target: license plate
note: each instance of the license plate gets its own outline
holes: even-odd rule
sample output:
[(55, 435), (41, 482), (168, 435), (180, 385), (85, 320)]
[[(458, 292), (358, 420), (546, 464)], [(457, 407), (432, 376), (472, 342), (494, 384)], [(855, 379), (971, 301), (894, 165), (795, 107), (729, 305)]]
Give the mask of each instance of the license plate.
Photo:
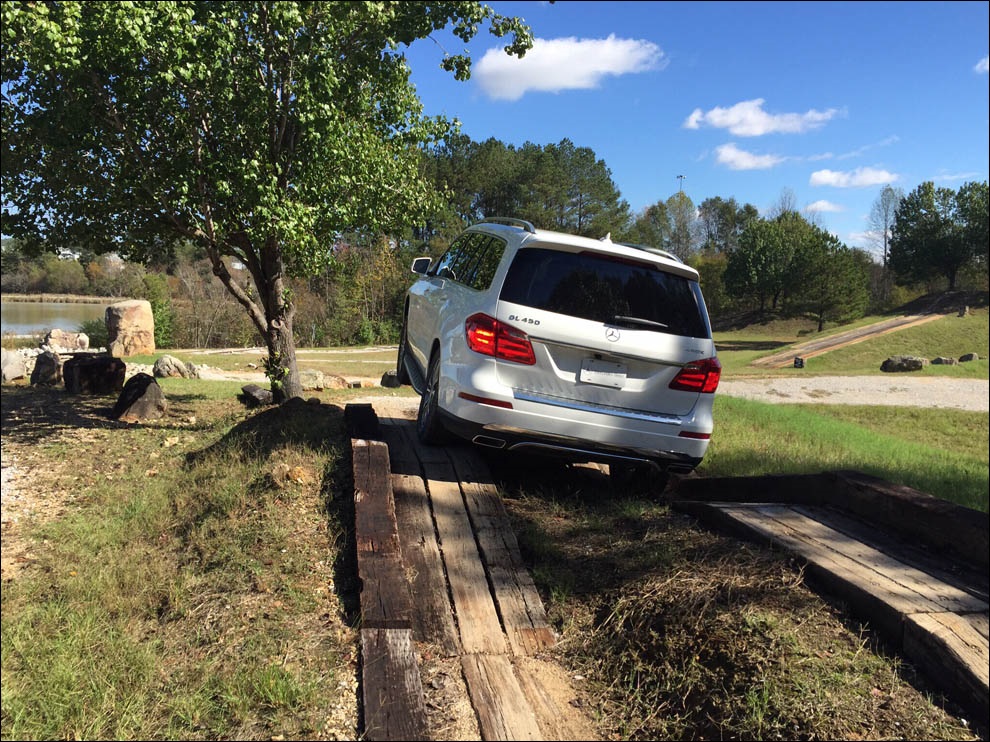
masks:
[(626, 380), (626, 366), (622, 364), (603, 361), (595, 359), (584, 359), (579, 376), (580, 382), (615, 388), (622, 388)]

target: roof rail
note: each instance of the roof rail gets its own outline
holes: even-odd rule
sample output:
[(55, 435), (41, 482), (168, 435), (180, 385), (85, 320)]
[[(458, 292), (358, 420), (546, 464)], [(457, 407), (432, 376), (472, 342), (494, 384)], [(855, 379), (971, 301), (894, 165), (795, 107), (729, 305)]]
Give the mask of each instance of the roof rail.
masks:
[(664, 250), (650, 246), (633, 243), (621, 242), (617, 244), (649, 252), (675, 261), (683, 264), (683, 260), (674, 254)]
[(535, 234), (536, 230), (533, 224), (525, 220), (509, 217), (500, 217), (496, 216), (483, 218), (479, 223), (499, 223), (522, 228), (527, 232)]

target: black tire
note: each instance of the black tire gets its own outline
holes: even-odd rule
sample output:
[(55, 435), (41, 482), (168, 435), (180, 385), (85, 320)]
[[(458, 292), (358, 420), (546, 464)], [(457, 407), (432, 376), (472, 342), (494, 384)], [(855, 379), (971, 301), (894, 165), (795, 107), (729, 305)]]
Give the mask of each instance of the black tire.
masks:
[(428, 368), (425, 388), (421, 396), (417, 420), (417, 434), (420, 441), (428, 445), (441, 445), (449, 440), (449, 435), (443, 427), (439, 412), (438, 400), (439, 392), (440, 358), (439, 351), (435, 351), (431, 356)]
[(406, 320), (404, 319), (399, 341), (396, 365), (396, 374), (399, 385), (409, 385), (411, 382), (406, 366), (406, 356), (408, 352), (408, 344), (407, 337)]
[(669, 474), (654, 467), (646, 464), (628, 463), (610, 463), (609, 468), (609, 479), (613, 494), (620, 495), (638, 497), (648, 496), (659, 497), (665, 490), (669, 480)]

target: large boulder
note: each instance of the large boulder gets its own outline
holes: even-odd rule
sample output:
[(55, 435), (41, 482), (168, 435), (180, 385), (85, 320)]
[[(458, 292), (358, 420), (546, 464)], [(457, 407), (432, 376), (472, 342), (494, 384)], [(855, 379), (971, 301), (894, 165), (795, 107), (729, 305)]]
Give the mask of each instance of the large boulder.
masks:
[(920, 370), (929, 365), (928, 359), (914, 356), (901, 355), (891, 357), (885, 360), (881, 365), (880, 370), (884, 372), (907, 372)]
[(66, 392), (72, 394), (83, 394), (106, 395), (121, 392), (124, 386), (126, 374), (126, 364), (120, 359), (107, 355), (86, 354), (73, 356), (63, 364), (63, 375)]
[(47, 347), (56, 352), (65, 352), (86, 351), (89, 347), (89, 337), (85, 333), (77, 332), (70, 332), (58, 328), (54, 328), (47, 333), (42, 343), (42, 345)]
[(161, 355), (155, 362), (153, 366), (153, 374), (155, 378), (195, 378), (194, 367), (191, 370), (190, 365), (185, 364), (182, 360), (170, 355)]
[(124, 385), (120, 395), (111, 413), (112, 418), (129, 423), (138, 423), (143, 421), (160, 419), (167, 412), (168, 404), (164, 394), (154, 377), (145, 373), (138, 373), (129, 379)]
[(110, 355), (121, 358), (142, 354), (151, 354), (155, 353), (154, 330), (154, 320), (150, 302), (146, 300), (130, 300), (108, 305), (105, 315)]
[(961, 363), (970, 362), (975, 361), (980, 359), (979, 353), (972, 352), (961, 355), (958, 360)]
[(34, 367), (31, 373), (30, 381), (31, 385), (40, 386), (56, 386), (62, 382), (62, 360), (58, 354), (49, 350), (42, 352), (36, 357)]
[(0, 375), (2, 375), (2, 382), (6, 383), (27, 377), (27, 372), (23, 356), (18, 352), (2, 349), (2, 354), (0, 354)]

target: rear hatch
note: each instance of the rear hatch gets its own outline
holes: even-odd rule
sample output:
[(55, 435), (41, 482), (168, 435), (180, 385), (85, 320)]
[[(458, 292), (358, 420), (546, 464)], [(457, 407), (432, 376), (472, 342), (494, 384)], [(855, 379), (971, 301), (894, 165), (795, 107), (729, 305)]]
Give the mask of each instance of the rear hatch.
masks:
[(537, 363), (526, 365), (500, 360), (496, 363), (499, 382), (512, 388), (517, 395), (559, 404), (641, 413), (652, 416), (689, 415), (699, 398), (698, 392), (669, 389), (669, 385), (685, 365), (715, 356), (707, 313), (694, 270), (643, 251), (604, 242), (599, 250), (563, 245), (537, 243), (519, 250), (503, 282), (497, 309), (497, 320), (529, 335)]

